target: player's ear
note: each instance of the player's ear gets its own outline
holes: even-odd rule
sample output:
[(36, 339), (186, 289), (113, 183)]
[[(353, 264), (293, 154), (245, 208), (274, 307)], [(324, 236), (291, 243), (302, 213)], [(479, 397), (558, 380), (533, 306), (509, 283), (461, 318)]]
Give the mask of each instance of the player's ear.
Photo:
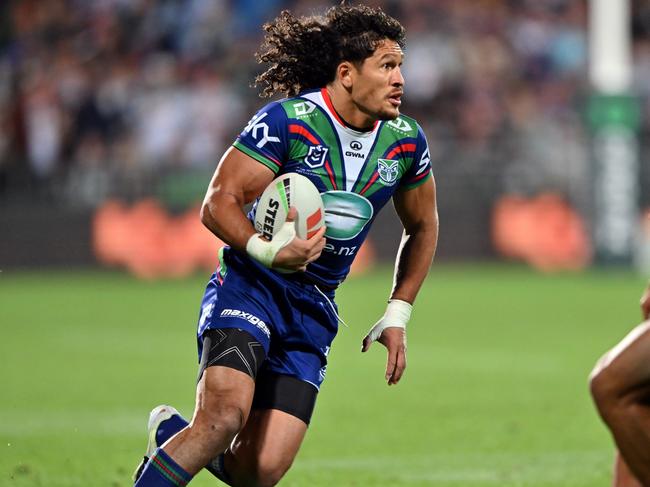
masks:
[(344, 61), (338, 65), (337, 70), (337, 76), (342, 86), (348, 90), (352, 88), (353, 81), (352, 77), (354, 66), (349, 61)]

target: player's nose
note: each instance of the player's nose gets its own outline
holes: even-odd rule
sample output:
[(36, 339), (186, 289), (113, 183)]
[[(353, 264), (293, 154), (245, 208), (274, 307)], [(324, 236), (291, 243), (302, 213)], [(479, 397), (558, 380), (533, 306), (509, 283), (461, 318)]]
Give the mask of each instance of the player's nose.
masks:
[(401, 68), (398, 66), (393, 70), (391, 80), (391, 85), (397, 87), (403, 87), (405, 81), (401, 71)]

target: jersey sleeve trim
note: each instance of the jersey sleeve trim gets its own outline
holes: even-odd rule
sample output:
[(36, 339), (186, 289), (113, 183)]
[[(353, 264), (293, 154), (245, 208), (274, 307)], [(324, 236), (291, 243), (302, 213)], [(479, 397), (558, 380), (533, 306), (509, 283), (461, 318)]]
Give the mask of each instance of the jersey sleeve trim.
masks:
[(280, 168), (281, 164), (278, 162), (261, 154), (258, 152), (253, 150), (248, 147), (242, 142), (240, 140), (236, 140), (232, 145), (237, 149), (244, 153), (250, 157), (261, 163), (273, 171), (274, 174), (277, 174)]
[(429, 170), (420, 175), (406, 183), (402, 184), (401, 188), (405, 190), (410, 190), (415, 188), (419, 186), (428, 180), (432, 173), (431, 168)]

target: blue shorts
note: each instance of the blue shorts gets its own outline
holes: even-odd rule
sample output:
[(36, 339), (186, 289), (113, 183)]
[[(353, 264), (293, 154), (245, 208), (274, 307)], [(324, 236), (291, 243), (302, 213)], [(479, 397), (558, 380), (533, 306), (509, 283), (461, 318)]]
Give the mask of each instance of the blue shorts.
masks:
[(319, 388), (325, 377), (328, 352), (338, 329), (338, 320), (335, 313), (334, 292), (322, 290), (325, 296), (312, 284), (302, 281), (298, 273), (284, 275), (268, 269), (230, 248), (226, 247), (220, 251), (219, 267), (208, 283), (202, 302), (198, 328), (198, 351), (200, 360), (202, 349), (202, 334), (208, 329), (238, 328), (246, 331), (255, 337), (264, 347), (267, 357), (261, 368), (277, 373), (295, 377)]

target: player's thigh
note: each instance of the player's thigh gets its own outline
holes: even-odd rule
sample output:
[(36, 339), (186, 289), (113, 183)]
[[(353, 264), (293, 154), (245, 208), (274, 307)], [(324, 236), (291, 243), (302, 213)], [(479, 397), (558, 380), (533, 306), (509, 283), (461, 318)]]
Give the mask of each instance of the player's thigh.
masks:
[(650, 384), (650, 321), (646, 321), (634, 329), (620, 342), (605, 354), (597, 363), (592, 373), (592, 387), (604, 389), (625, 393), (646, 384)]
[(294, 377), (268, 370), (262, 370), (257, 381), (252, 410), (249, 419), (231, 447), (231, 454), (226, 457), (226, 468), (237, 486), (260, 486), (275, 485), (290, 467), (301, 445), (311, 419), (319, 389), (312, 384)]
[(263, 347), (245, 330), (229, 328), (231, 329), (207, 329), (202, 336), (202, 351), (197, 390), (195, 413), (193, 422), (205, 420), (211, 423), (229, 418), (232, 423), (240, 423), (238, 430), (244, 425), (249, 413), (255, 389), (255, 380), (259, 367), (264, 359)]
[(254, 392), (254, 382), (250, 376), (238, 370), (229, 367), (219, 366), (212, 366), (205, 370), (197, 385), (195, 415), (202, 412), (206, 414), (214, 415), (223, 414), (225, 409), (237, 409), (248, 415)]

